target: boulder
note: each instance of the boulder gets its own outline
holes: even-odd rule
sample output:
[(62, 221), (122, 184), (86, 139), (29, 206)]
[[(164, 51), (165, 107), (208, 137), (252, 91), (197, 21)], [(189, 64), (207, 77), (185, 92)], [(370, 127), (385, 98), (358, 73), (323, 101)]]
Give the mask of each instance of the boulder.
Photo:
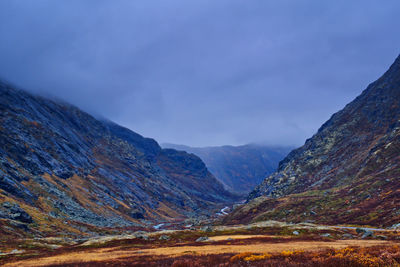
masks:
[(398, 223), (393, 225), (389, 228), (394, 229), (399, 229), (400, 227), (400, 223)]
[(148, 240), (149, 238), (147, 234), (147, 232), (143, 231), (138, 231), (132, 234), (137, 238), (141, 239)]
[(358, 234), (365, 233), (367, 230), (363, 228), (356, 228), (357, 235)]
[(373, 232), (368, 230), (366, 231), (365, 232), (362, 236), (361, 238), (364, 239), (368, 237), (372, 237), (373, 236)]
[(206, 227), (202, 227), (200, 230), (204, 232), (212, 232), (213, 230), (211, 226), (204, 226)]
[(196, 242), (202, 242), (207, 241), (210, 239), (206, 236), (202, 236), (203, 237), (199, 237), (197, 240), (196, 238)]
[(161, 235), (159, 238), (159, 240), (169, 240), (170, 238), (170, 236), (166, 235)]
[(346, 239), (352, 239), (356, 238), (352, 235), (347, 233), (345, 234), (343, 234), (342, 237)]

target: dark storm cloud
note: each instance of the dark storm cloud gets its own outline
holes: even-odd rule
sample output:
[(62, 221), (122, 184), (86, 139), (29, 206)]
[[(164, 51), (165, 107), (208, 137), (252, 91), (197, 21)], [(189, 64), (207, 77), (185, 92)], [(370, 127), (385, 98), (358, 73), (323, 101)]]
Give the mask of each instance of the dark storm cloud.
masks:
[(33, 1), (1, 0), (0, 5), (0, 77), (33, 91), (62, 98), (90, 112), (110, 118), (142, 134), (155, 138), (159, 141), (197, 145), (236, 144), (251, 142), (264, 142), (272, 144), (300, 144), (314, 133), (322, 123), (356, 96), (371, 82), (384, 72), (399, 53), (400, 29), (398, 19), (400, 1), (323, 1), (209, 0), (105, 1), (37, 0)]

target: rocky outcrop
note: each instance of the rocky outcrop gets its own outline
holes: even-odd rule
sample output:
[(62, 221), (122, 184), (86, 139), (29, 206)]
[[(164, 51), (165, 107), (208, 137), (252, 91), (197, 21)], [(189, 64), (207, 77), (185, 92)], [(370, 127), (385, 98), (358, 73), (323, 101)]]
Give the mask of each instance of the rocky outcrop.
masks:
[(16, 203), (4, 202), (0, 207), (0, 218), (7, 219), (9, 219), (19, 221), (25, 223), (32, 223), (33, 221), (31, 216), (26, 212), (17, 204)]

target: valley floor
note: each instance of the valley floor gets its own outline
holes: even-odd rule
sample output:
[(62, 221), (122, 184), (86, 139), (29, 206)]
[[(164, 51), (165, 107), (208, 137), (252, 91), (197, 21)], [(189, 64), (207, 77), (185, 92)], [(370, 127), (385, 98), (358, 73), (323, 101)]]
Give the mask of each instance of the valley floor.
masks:
[(131, 235), (109, 236), (77, 242), (64, 243), (59, 239), (21, 240), (15, 244), (14, 248), (3, 243), (2, 251), (14, 249), (14, 253), (5, 253), (1, 256), (0, 261), (5, 266), (322, 266), (399, 266), (400, 260), (400, 233), (393, 230), (344, 227), (338, 226), (322, 226), (310, 224), (288, 224), (270, 221), (250, 225), (209, 227), (189, 230), (167, 230), (150, 233), (139, 232)]

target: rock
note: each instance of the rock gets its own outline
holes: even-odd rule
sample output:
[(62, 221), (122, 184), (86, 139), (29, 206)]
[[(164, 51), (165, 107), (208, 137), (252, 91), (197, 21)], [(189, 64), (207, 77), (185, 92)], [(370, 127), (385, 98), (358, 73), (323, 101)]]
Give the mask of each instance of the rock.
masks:
[(159, 223), (161, 224), (158, 224), (152, 227), (155, 229), (158, 230), (161, 230), (159, 229), (165, 225), (164, 223)]
[(131, 214), (130, 212), (130, 217), (134, 219), (144, 219), (144, 214), (140, 212), (132, 212)]
[(132, 234), (137, 238), (141, 239), (148, 240), (149, 238), (147, 234), (147, 232), (143, 231), (138, 231)]
[(166, 235), (161, 235), (159, 238), (159, 240), (169, 240), (170, 238), (170, 236)]
[(396, 223), (398, 224), (395, 224), (390, 227), (391, 229), (395, 229), (400, 228), (400, 223)]
[(139, 238), (145, 240), (149, 240), (149, 237), (147, 235), (143, 235), (137, 238)]
[(352, 239), (356, 238), (352, 235), (347, 233), (345, 234), (343, 234), (342, 237), (346, 239)]
[(295, 235), (299, 235), (299, 232), (297, 231), (293, 231), (294, 236)]
[(232, 209), (234, 210), (241, 207), (242, 206), (244, 205), (242, 204), (234, 204)]
[(386, 240), (389, 238), (386, 236), (382, 235), (378, 235), (375, 237), (381, 240)]
[(196, 238), (196, 242), (202, 242), (207, 241), (210, 239), (206, 236), (202, 236), (203, 237), (199, 237), (197, 240)]
[(25, 252), (25, 250), (21, 250), (15, 249), (13, 250), (7, 254), (20, 254)]
[(18, 222), (20, 221), (11, 220), (10, 222), (10, 226), (11, 225), (25, 231), (28, 231), (29, 229), (28, 225), (24, 223)]
[(366, 231), (366, 229), (362, 228), (356, 228), (356, 232), (359, 234), (367, 232)]
[(202, 227), (200, 230), (204, 232), (212, 232), (213, 231), (212, 227), (208, 226), (204, 226), (206, 227)]
[(33, 221), (32, 217), (27, 213), (16, 203), (5, 202), (1, 205), (0, 210), (0, 217), (3, 218), (19, 221), (25, 223), (32, 223)]
[(366, 231), (365, 232), (362, 236), (361, 238), (364, 239), (368, 237), (372, 237), (373, 236), (373, 232), (368, 230)]
[(139, 235), (148, 234), (148, 232), (144, 231), (137, 231), (132, 234), (134, 235)]

